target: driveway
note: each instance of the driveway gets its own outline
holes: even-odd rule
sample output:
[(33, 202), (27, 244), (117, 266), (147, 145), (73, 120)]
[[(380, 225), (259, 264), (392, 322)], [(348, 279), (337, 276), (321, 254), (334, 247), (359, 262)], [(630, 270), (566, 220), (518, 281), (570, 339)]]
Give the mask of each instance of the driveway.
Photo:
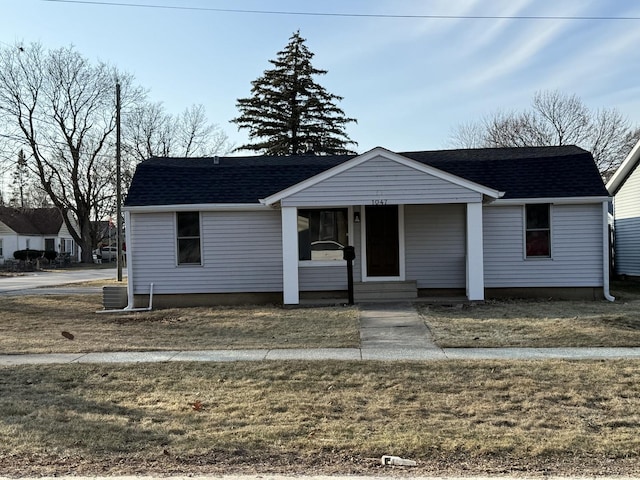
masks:
[(66, 284), (95, 280), (115, 279), (118, 271), (114, 268), (112, 269), (98, 268), (94, 269), (88, 268), (88, 269), (67, 270), (36, 272), (30, 272), (16, 276), (6, 277), (0, 275), (0, 295), (26, 290), (29, 290), (46, 287), (53, 287)]

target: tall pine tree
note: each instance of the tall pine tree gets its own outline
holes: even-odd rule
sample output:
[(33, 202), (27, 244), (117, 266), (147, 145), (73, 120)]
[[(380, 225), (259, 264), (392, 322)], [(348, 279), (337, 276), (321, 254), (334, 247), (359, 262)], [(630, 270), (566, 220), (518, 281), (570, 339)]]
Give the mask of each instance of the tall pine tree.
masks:
[(240, 146), (234, 150), (249, 150), (269, 155), (298, 155), (312, 151), (317, 154), (341, 154), (354, 153), (348, 147), (358, 145), (349, 138), (345, 131), (345, 125), (356, 120), (345, 116), (344, 111), (335, 104), (343, 98), (329, 93), (320, 85), (315, 82), (313, 76), (324, 75), (327, 71), (314, 68), (310, 62), (314, 54), (308, 49), (298, 31), (294, 33), (284, 50), (278, 52), (276, 60), (268, 60), (274, 67), (252, 82), (251, 97), (236, 100), (240, 115), (231, 121), (237, 124), (239, 129), (248, 129), (251, 142)]

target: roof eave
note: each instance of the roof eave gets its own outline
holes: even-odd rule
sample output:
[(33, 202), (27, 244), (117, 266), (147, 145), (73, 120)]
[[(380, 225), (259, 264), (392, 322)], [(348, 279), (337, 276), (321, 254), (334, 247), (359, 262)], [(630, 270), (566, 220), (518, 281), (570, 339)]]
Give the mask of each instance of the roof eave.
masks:
[(606, 187), (608, 191), (611, 195), (615, 195), (626, 179), (640, 161), (640, 141), (638, 141), (622, 163), (620, 165), (609, 181), (607, 182)]
[(491, 203), (493, 205), (500, 206), (547, 203), (554, 204), (563, 204), (567, 205), (574, 204), (600, 204), (611, 200), (611, 196), (580, 196), (578, 197), (548, 197), (520, 198), (498, 199)]
[(122, 211), (134, 213), (148, 213), (171, 212), (198, 211), (263, 211), (269, 209), (266, 205), (259, 203), (253, 203), (217, 204), (204, 203), (200, 204), (179, 204), (157, 205), (148, 205), (124, 206)]

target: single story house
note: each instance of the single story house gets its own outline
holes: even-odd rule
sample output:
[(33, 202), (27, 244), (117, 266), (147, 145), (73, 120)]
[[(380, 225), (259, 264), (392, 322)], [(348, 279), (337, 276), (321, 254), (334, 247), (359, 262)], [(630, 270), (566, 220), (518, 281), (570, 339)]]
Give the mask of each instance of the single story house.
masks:
[(615, 240), (615, 274), (640, 277), (640, 167), (640, 142), (638, 142), (610, 179), (606, 186), (609, 193), (613, 198), (613, 208)]
[(14, 251), (27, 249), (56, 251), (61, 254), (69, 254), (73, 261), (78, 261), (80, 252), (63, 220), (62, 214), (59, 209), (54, 207), (44, 208), (19, 208), (0, 206), (0, 263), (7, 259), (12, 259)]
[(295, 305), (306, 299), (346, 297), (348, 282), (342, 248), (347, 245), (355, 247), (354, 276), (357, 301), (368, 298), (389, 298), (396, 288), (405, 296), (465, 295), (472, 302), (499, 295), (611, 298), (609, 289), (607, 205), (610, 199), (590, 153), (575, 146), (548, 147), (446, 150), (397, 153), (378, 147), (360, 155), (316, 156), (312, 155), (209, 158), (152, 158), (138, 165), (123, 208), (125, 214), (129, 308), (145, 306), (153, 283), (153, 305), (201, 304), (272, 301)]

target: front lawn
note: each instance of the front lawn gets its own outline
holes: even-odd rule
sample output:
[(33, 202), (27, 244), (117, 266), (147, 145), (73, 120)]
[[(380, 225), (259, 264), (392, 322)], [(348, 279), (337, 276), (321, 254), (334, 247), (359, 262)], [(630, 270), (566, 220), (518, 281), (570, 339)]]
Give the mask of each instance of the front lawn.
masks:
[[(92, 294), (4, 296), (0, 305), (0, 353), (63, 353), (119, 351), (243, 349), (359, 347), (358, 313), (356, 308), (340, 307), (291, 309), (269, 306), (176, 308), (132, 313), (100, 314), (94, 312), (102, 308), (100, 295)], [(73, 339), (63, 336), (62, 332), (71, 333)]]
[(436, 343), (441, 347), (583, 347), (640, 346), (640, 284), (631, 282), (613, 282), (611, 291), (616, 297), (616, 302), (598, 301), (561, 301), (548, 299), (532, 300), (489, 300), (483, 304), (444, 306), (419, 305), (419, 311), (432, 332)]

